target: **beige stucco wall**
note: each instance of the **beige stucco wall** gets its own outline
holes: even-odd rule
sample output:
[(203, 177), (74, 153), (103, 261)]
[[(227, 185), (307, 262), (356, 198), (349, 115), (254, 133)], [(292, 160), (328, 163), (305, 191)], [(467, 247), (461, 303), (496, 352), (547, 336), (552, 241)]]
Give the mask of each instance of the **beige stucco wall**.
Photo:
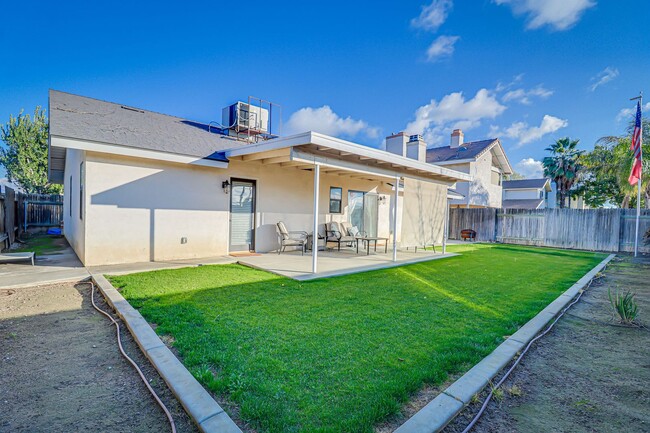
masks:
[(488, 152), (480, 157), (475, 161), (469, 162), (462, 164), (445, 165), (446, 168), (464, 172), (473, 176), (473, 181), (469, 182), (457, 182), (455, 189), (466, 197), (460, 200), (454, 200), (450, 203), (454, 206), (467, 205), (469, 199), (470, 207), (493, 207), (500, 208), (502, 203), (502, 187), (494, 183), (499, 178), (493, 179), (492, 160), (492, 153)]
[(85, 255), (85, 229), (84, 220), (79, 215), (85, 216), (85, 209), (83, 209), (84, 214), (80, 214), (80, 166), (83, 161), (85, 165), (85, 152), (80, 150), (70, 149), (66, 149), (66, 157), (64, 183), (64, 207), (63, 211), (64, 229), (63, 228), (64, 235), (81, 260), (84, 261)]
[[(218, 169), (117, 156), (88, 152), (86, 166), (86, 238), (85, 265), (93, 265), (204, 257), (225, 254), (226, 250), (221, 241), (224, 229), (227, 225), (227, 201), (222, 197)], [(187, 243), (181, 244), (181, 237), (187, 237)]]
[(401, 246), (421, 246), (441, 243), (443, 239), (447, 186), (410, 179), (404, 179), (404, 192), (402, 212)]
[[(70, 242), (86, 265), (95, 265), (207, 257), (227, 254), (229, 239), (229, 211), (230, 195), (223, 192), (221, 182), (235, 178), (255, 180), (257, 185), (256, 228), (256, 251), (265, 252), (277, 249), (276, 223), (283, 220), (290, 230), (312, 231), (313, 172), (277, 165), (263, 165), (257, 162), (232, 161), (228, 169), (221, 169), (86, 152), (85, 213), (83, 221), (66, 222)], [(423, 183), (419, 186), (406, 180), (404, 192), (400, 193), (398, 213), (398, 243), (402, 233), (410, 244), (420, 244), (423, 240), (441, 242), (446, 186)], [(391, 181), (368, 181), (341, 176), (322, 174), (320, 182), (319, 223), (348, 220), (348, 190), (355, 190), (375, 193), (384, 198), (378, 206), (378, 236), (391, 237), (393, 197)], [(343, 213), (329, 214), (329, 190), (331, 186), (343, 188)], [(78, 171), (78, 158), (73, 155), (66, 160), (72, 174)], [(423, 222), (416, 221), (419, 211), (427, 213)], [(72, 190), (73, 218), (75, 211), (74, 184)], [(433, 226), (423, 231), (422, 226), (432, 222)], [(187, 238), (187, 243), (181, 243), (181, 238)]]

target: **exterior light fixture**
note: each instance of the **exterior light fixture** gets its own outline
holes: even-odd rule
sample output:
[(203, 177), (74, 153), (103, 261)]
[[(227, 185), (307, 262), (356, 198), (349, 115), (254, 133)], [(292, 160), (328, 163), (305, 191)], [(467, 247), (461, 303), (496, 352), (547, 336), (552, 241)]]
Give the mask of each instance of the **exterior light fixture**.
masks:
[(222, 182), (222, 187), (225, 194), (228, 194), (231, 184), (228, 180)]

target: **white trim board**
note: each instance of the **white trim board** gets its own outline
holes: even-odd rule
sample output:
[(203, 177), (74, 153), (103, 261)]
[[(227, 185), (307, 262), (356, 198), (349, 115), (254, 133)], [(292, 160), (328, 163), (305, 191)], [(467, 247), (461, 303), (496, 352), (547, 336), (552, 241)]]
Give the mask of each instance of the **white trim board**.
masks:
[(164, 161), (217, 168), (228, 168), (228, 162), (211, 160), (202, 158), (145, 149), (139, 149), (118, 145), (82, 140), (68, 138), (56, 136), (51, 136), (51, 147), (67, 148), (133, 157)]

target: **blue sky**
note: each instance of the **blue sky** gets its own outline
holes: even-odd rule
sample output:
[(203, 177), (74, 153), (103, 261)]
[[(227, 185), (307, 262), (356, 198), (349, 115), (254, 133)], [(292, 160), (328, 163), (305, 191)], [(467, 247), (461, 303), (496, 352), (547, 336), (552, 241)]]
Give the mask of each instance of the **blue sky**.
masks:
[(310, 128), (379, 148), (385, 135), (402, 130), (424, 134), (429, 145), (447, 145), (451, 128), (462, 127), (467, 141), (499, 136), (514, 167), (525, 174), (534, 175), (547, 145), (564, 135), (580, 139), (584, 149), (592, 148), (597, 137), (623, 133), (628, 118), (620, 112), (633, 106), (627, 99), (647, 89), (650, 69), (650, 32), (645, 31), (650, 13), (650, 2), (642, 0), (609, 1), (599, 0), (440, 0), (388, 2), (163, 2), (102, 3), (88, 2), (7, 2), (2, 9), (5, 19), (0, 29), (4, 60), (0, 64), (0, 123), (24, 108), (28, 113), (37, 105), (47, 106), (47, 89), (52, 88), (202, 121), (221, 120), (221, 107), (253, 94), (283, 105), (284, 133)]

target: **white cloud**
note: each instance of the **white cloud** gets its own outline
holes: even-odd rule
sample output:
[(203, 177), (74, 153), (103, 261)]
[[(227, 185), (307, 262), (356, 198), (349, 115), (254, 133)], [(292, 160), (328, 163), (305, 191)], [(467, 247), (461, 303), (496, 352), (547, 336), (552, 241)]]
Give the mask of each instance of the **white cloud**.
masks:
[(432, 99), (429, 103), (418, 108), (415, 113), (415, 119), (407, 125), (406, 131), (415, 134), (423, 134), (428, 144), (439, 144), (444, 141), (442, 134), (454, 128), (470, 129), (479, 125), (482, 119), (493, 119), (500, 115), (507, 107), (500, 104), (493, 93), (484, 88), (479, 90), (473, 98), (466, 100), (462, 92), (456, 92), (446, 95), (439, 101)]
[[(634, 116), (636, 115), (636, 103), (633, 108), (629, 108), (621, 109), (616, 117), (616, 121), (619, 122), (625, 121), (629, 122), (634, 120)], [(645, 112), (650, 111), (650, 101), (642, 106), (642, 111)]]
[(300, 109), (291, 115), (286, 125), (287, 134), (299, 133), (309, 131), (314, 131), (333, 136), (344, 136), (353, 137), (363, 133), (370, 138), (377, 138), (380, 133), (379, 128), (370, 126), (365, 121), (353, 119), (349, 116), (345, 118), (341, 117), (332, 110), (328, 104), (318, 108), (306, 107)]
[(411, 20), (411, 25), (414, 27), (423, 29), (434, 33), (445, 22), (454, 2), (450, 0), (433, 0), (428, 6), (423, 6), (420, 14), (418, 17)]
[(537, 97), (543, 99), (550, 97), (554, 92), (551, 90), (545, 88), (541, 85), (527, 90), (523, 88), (516, 89), (510, 90), (503, 95), (502, 100), (504, 102), (514, 101), (526, 105), (530, 105), (532, 102), (531, 98)]
[(498, 82), (496, 87), (495, 90), (497, 92), (501, 92), (510, 89), (519, 83), (523, 80), (525, 74), (521, 73), (515, 76), (514, 76), (511, 82), (505, 84), (501, 82)]
[(434, 62), (442, 58), (451, 56), (455, 49), (455, 43), (461, 38), (458, 36), (448, 36), (442, 35), (432, 42), (427, 51), (427, 61)]
[(510, 6), (514, 14), (519, 15), (526, 15), (528, 20), (527, 29), (537, 29), (547, 25), (556, 30), (560, 31), (568, 29), (578, 22), (585, 10), (595, 6), (596, 2), (592, 0), (493, 0), (496, 4), (501, 5), (505, 4)]
[(540, 178), (544, 177), (543, 172), (543, 166), (541, 161), (538, 161), (532, 158), (524, 158), (515, 165), (515, 170), (526, 178), (531, 179)]
[(520, 147), (526, 144), (540, 139), (545, 135), (552, 133), (567, 126), (569, 121), (545, 114), (539, 126), (530, 126), (525, 122), (516, 122), (512, 124), (504, 130), (499, 130), (499, 128), (491, 127), (491, 134), (500, 135), (518, 140), (516, 147)]
[(595, 76), (590, 79), (592, 83), (589, 88), (593, 93), (598, 87), (603, 85), (613, 80), (618, 77), (619, 73), (618, 69), (609, 67), (606, 67), (605, 69)]

